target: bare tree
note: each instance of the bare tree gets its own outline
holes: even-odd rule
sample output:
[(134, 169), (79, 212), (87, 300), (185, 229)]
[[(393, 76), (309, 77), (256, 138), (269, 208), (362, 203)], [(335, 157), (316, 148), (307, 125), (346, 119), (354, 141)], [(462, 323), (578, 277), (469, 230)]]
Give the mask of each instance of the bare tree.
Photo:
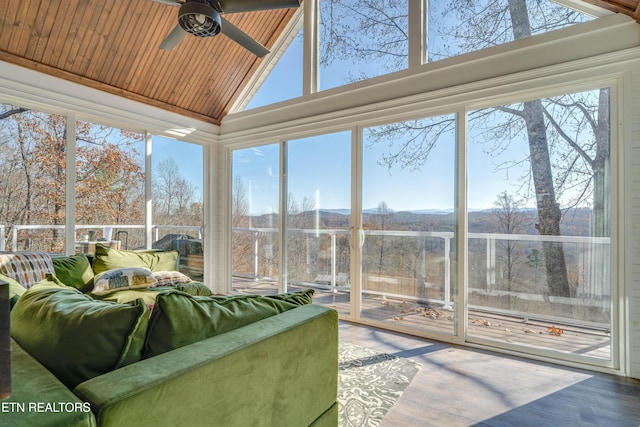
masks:
[[(362, 63), (376, 62), (389, 72), (407, 68), (408, 34), (407, 30), (408, 26), (407, 1), (395, 0), (331, 0), (321, 2), (320, 27), (321, 45), (320, 60), (322, 65), (327, 66), (338, 60), (358, 61)], [(364, 71), (356, 74), (350, 73), (345, 77), (347, 82), (365, 79), (369, 77)]]
[(247, 273), (251, 272), (252, 267), (250, 263), (252, 259), (251, 254), (253, 250), (252, 245), (252, 236), (249, 232), (233, 231), (233, 229), (244, 227), (250, 227), (249, 204), (244, 183), (240, 177), (236, 177), (233, 183), (231, 199), (232, 242), (232, 261), (233, 271)]
[(247, 217), (249, 214), (249, 204), (247, 198), (246, 191), (242, 179), (237, 176), (233, 184), (231, 205), (232, 227), (236, 227), (247, 226), (246, 221)]
[[(144, 166), (140, 152), (144, 135), (137, 133), (102, 125), (79, 121), (77, 125), (76, 168), (76, 208), (77, 222), (81, 224), (139, 224), (143, 222), (144, 214), (144, 193), (145, 179)], [(132, 239), (130, 236), (129, 243), (137, 246), (142, 244), (141, 238)]]
[[(499, 194), (495, 203), (496, 208), (494, 212), (500, 232), (504, 234), (517, 234), (523, 232), (526, 224), (526, 217), (521, 209), (522, 203), (516, 200), (514, 196), (505, 191)], [(517, 275), (516, 272), (519, 260), (518, 241), (507, 240), (501, 244), (505, 258), (505, 265), (507, 286), (510, 291), (512, 284)]]
[(170, 158), (159, 162), (153, 181), (154, 221), (159, 224), (186, 225), (192, 225), (193, 219), (190, 210), (195, 201), (196, 186), (192, 183), (183, 177), (174, 158)]
[[(376, 215), (372, 218), (377, 227), (376, 228), (382, 231), (387, 230), (394, 213), (385, 201), (381, 201), (376, 208)], [(378, 272), (378, 276), (381, 276), (384, 270), (383, 266), (384, 264), (385, 255), (388, 249), (385, 244), (385, 237), (383, 233), (378, 240), (378, 264), (377, 268)]]

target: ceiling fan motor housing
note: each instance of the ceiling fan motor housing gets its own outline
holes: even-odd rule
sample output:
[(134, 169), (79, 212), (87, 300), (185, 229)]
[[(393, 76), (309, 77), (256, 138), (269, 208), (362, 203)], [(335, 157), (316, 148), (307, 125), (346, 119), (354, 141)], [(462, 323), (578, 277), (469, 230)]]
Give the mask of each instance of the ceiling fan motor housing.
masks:
[(217, 35), (221, 30), (221, 21), (220, 16), (216, 10), (208, 4), (195, 1), (188, 1), (180, 6), (178, 17), (179, 24), (185, 31), (198, 37), (211, 37)]

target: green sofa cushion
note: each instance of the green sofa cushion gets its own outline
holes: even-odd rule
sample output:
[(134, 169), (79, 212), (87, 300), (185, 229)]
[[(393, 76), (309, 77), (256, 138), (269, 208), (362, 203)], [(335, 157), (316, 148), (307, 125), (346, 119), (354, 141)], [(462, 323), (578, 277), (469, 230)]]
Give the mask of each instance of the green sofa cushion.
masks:
[(173, 286), (162, 286), (144, 289), (124, 290), (101, 296), (93, 296), (102, 300), (118, 302), (119, 303), (129, 303), (137, 299), (142, 298), (147, 305), (151, 306), (155, 305), (155, 300), (159, 293), (179, 291), (196, 296), (208, 296), (213, 294), (207, 286), (200, 282), (191, 282), (184, 284), (180, 284)]
[(180, 284), (177, 284), (171, 287), (182, 292), (195, 296), (211, 296), (213, 291), (209, 288), (202, 282), (192, 281), (192, 282)]
[(11, 340), (11, 365), (12, 385), (11, 396), (1, 402), (8, 410), (0, 412), (0, 425), (15, 427), (44, 427), (49, 426), (82, 427), (92, 427), (96, 425), (95, 419), (91, 411), (90, 403), (82, 401), (67, 388), (49, 371), (17, 344), (17, 342)]
[(149, 309), (141, 299), (129, 304), (119, 304), (112, 302), (96, 300), (74, 288), (62, 286), (54, 281), (47, 280), (36, 285), (22, 295), (11, 312), (11, 335), (18, 343), (46, 367), (70, 389), (88, 379), (140, 360), (149, 318)]
[(56, 257), (52, 259), (55, 274), (61, 282), (68, 286), (74, 287), (82, 292), (89, 292), (93, 288), (94, 278), (94, 273), (89, 260), (84, 254), (77, 254), (72, 256)]
[(143, 358), (152, 357), (195, 342), (218, 335), (294, 308), (302, 304), (279, 298), (251, 295), (229, 296), (194, 296), (180, 292), (169, 292), (158, 294), (151, 316)]
[(155, 303), (159, 290), (166, 288), (146, 288), (144, 289), (123, 290), (103, 295), (91, 295), (96, 299), (114, 302), (121, 304), (128, 304), (134, 302), (139, 299), (143, 300), (145, 304), (151, 308)]
[(100, 244), (96, 244), (93, 269), (96, 274), (114, 269), (134, 267), (144, 267), (148, 268), (152, 271), (173, 271), (178, 270), (179, 264), (179, 255), (178, 251), (134, 251), (114, 249)]
[(310, 289), (302, 291), (287, 293), (280, 294), (274, 295), (268, 295), (267, 298), (277, 299), (293, 303), (299, 305), (311, 304), (314, 293), (314, 289)]

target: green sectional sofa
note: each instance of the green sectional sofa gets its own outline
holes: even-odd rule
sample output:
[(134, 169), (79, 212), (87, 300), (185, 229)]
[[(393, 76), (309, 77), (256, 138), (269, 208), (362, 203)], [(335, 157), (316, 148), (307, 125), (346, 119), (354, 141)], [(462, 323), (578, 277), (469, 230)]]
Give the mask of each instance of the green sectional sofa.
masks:
[[(173, 257), (177, 269), (177, 254), (97, 249), (95, 260), (82, 259), (82, 255), (49, 260), (43, 253), (19, 253), (19, 260), (7, 253), (0, 254), (0, 278), (10, 282), (13, 295), (11, 316), (12, 346), (12, 396), (0, 402), (0, 425), (23, 426), (306, 426), (337, 426), (338, 318), (335, 310), (312, 303), (312, 291), (268, 296), (214, 295), (199, 282), (166, 283), (165, 278), (180, 276), (166, 273), (174, 266), (166, 259)], [(98, 282), (99, 272), (110, 280)], [(144, 278), (134, 277), (136, 273), (145, 274)]]

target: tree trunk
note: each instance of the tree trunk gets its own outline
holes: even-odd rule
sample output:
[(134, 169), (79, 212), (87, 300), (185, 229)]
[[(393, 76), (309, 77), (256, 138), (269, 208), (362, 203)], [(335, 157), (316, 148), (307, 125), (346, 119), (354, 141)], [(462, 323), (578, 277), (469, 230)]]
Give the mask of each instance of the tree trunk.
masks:
[[(561, 212), (556, 200), (544, 118), (544, 109), (540, 100), (524, 102), (523, 117), (526, 124), (530, 153), (530, 159), (537, 200), (538, 223), (536, 227), (541, 235), (560, 236), (560, 228)], [(549, 294), (559, 296), (570, 296), (565, 257), (562, 242), (543, 242), (543, 246)], [(508, 4), (515, 40), (531, 36), (531, 29), (525, 0), (509, 0)]]
[[(18, 140), (20, 157), (25, 178), (24, 182), (25, 192), (25, 198), (23, 208), (24, 215), (22, 223), (31, 224), (31, 210), (32, 188), (32, 178), (29, 166), (28, 160), (30, 156), (27, 153), (26, 142), (21, 123), (18, 126)], [(26, 237), (23, 250), (30, 250), (30, 240)], [(13, 243), (17, 245), (17, 242)]]
[[(540, 100), (524, 102), (524, 118), (526, 122), (530, 153), (530, 160), (535, 188), (538, 219), (536, 227), (540, 234), (544, 236), (560, 236), (560, 221), (562, 216), (559, 206), (556, 201), (550, 160), (542, 104)], [(562, 243), (545, 241), (542, 244), (545, 255), (545, 263), (547, 274), (547, 282), (550, 295), (563, 296), (570, 296), (565, 257)]]

